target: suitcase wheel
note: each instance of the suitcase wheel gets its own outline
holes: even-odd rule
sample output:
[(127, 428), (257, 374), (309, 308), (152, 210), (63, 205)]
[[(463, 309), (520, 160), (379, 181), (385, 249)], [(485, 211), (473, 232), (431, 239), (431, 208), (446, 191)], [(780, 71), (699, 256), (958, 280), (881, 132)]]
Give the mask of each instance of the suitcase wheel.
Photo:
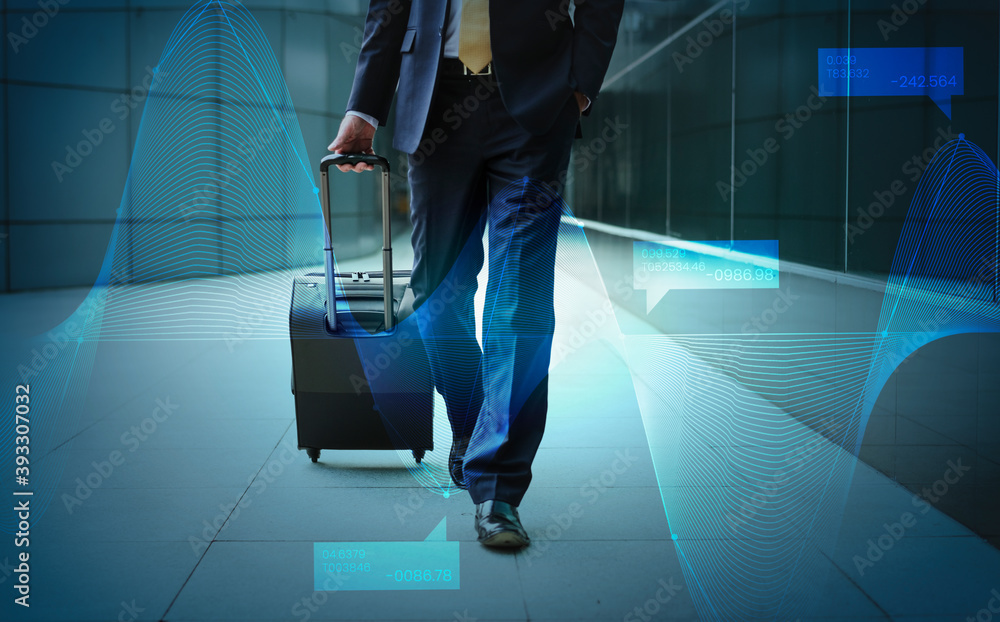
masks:
[(425, 450), (421, 449), (419, 450), (412, 450), (413, 455), (417, 464), (420, 464), (425, 454)]
[(314, 448), (307, 448), (306, 453), (313, 463), (315, 463), (319, 460), (321, 450)]

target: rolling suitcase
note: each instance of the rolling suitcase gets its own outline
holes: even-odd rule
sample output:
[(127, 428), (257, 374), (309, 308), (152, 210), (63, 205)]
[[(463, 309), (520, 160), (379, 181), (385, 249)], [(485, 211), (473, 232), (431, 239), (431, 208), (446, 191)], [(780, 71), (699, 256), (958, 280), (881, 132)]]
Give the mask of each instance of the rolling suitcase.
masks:
[[(412, 307), (412, 293), (409, 289), (409, 271), (393, 272), (389, 204), (389, 163), (377, 155), (335, 155), (325, 156), (320, 165), (321, 200), (325, 229), (325, 274), (314, 273), (294, 278), (289, 321), (292, 361), (292, 390), (295, 402), (298, 445), (316, 463), (322, 449), (410, 449), (418, 463), (433, 446), (432, 414), (433, 388), (428, 363), (414, 318), (397, 324), (401, 308)], [(383, 271), (340, 274), (334, 272), (330, 203), (329, 168), (338, 164), (353, 164), (359, 162), (370, 163), (382, 172)]]

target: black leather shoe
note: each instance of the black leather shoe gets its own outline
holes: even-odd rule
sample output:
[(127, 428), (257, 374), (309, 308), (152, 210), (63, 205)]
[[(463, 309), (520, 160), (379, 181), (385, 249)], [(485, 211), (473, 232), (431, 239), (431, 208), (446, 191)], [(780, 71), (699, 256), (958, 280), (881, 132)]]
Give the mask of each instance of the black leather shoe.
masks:
[(491, 500), (476, 505), (476, 511), (475, 524), (478, 535), (478, 541), (485, 546), (493, 547), (518, 548), (526, 546), (530, 543), (530, 539), (520, 521), (516, 507), (502, 501)]
[(467, 490), (468, 486), (464, 476), (464, 458), (470, 441), (470, 437), (458, 437), (453, 440), (448, 463), (450, 476), (455, 485), (461, 489)]

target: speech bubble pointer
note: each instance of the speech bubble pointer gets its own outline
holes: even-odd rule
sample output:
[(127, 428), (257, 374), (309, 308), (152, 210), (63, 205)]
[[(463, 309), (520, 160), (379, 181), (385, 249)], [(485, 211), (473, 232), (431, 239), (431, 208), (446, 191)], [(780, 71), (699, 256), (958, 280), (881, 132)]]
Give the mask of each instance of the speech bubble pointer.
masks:
[(446, 532), (447, 528), (447, 517), (444, 517), (425, 539), (424, 542), (439, 541), (447, 541), (447, 536)]
[(947, 94), (931, 94), (930, 97), (933, 102), (937, 105), (946, 116), (950, 119), (952, 118), (952, 108), (951, 93)]
[(649, 315), (655, 307), (669, 291), (669, 287), (664, 282), (659, 279), (652, 279), (646, 290), (646, 297), (647, 315)]

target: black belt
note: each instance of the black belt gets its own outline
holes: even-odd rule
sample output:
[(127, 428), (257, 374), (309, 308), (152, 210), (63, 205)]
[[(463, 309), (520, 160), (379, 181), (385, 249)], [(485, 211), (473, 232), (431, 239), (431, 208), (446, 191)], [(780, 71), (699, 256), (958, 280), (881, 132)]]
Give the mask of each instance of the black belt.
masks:
[(471, 79), (483, 77), (493, 78), (493, 66), (492, 61), (478, 73), (473, 72), (467, 67), (458, 58), (442, 58), (439, 64), (439, 75), (450, 78), (460, 78)]

